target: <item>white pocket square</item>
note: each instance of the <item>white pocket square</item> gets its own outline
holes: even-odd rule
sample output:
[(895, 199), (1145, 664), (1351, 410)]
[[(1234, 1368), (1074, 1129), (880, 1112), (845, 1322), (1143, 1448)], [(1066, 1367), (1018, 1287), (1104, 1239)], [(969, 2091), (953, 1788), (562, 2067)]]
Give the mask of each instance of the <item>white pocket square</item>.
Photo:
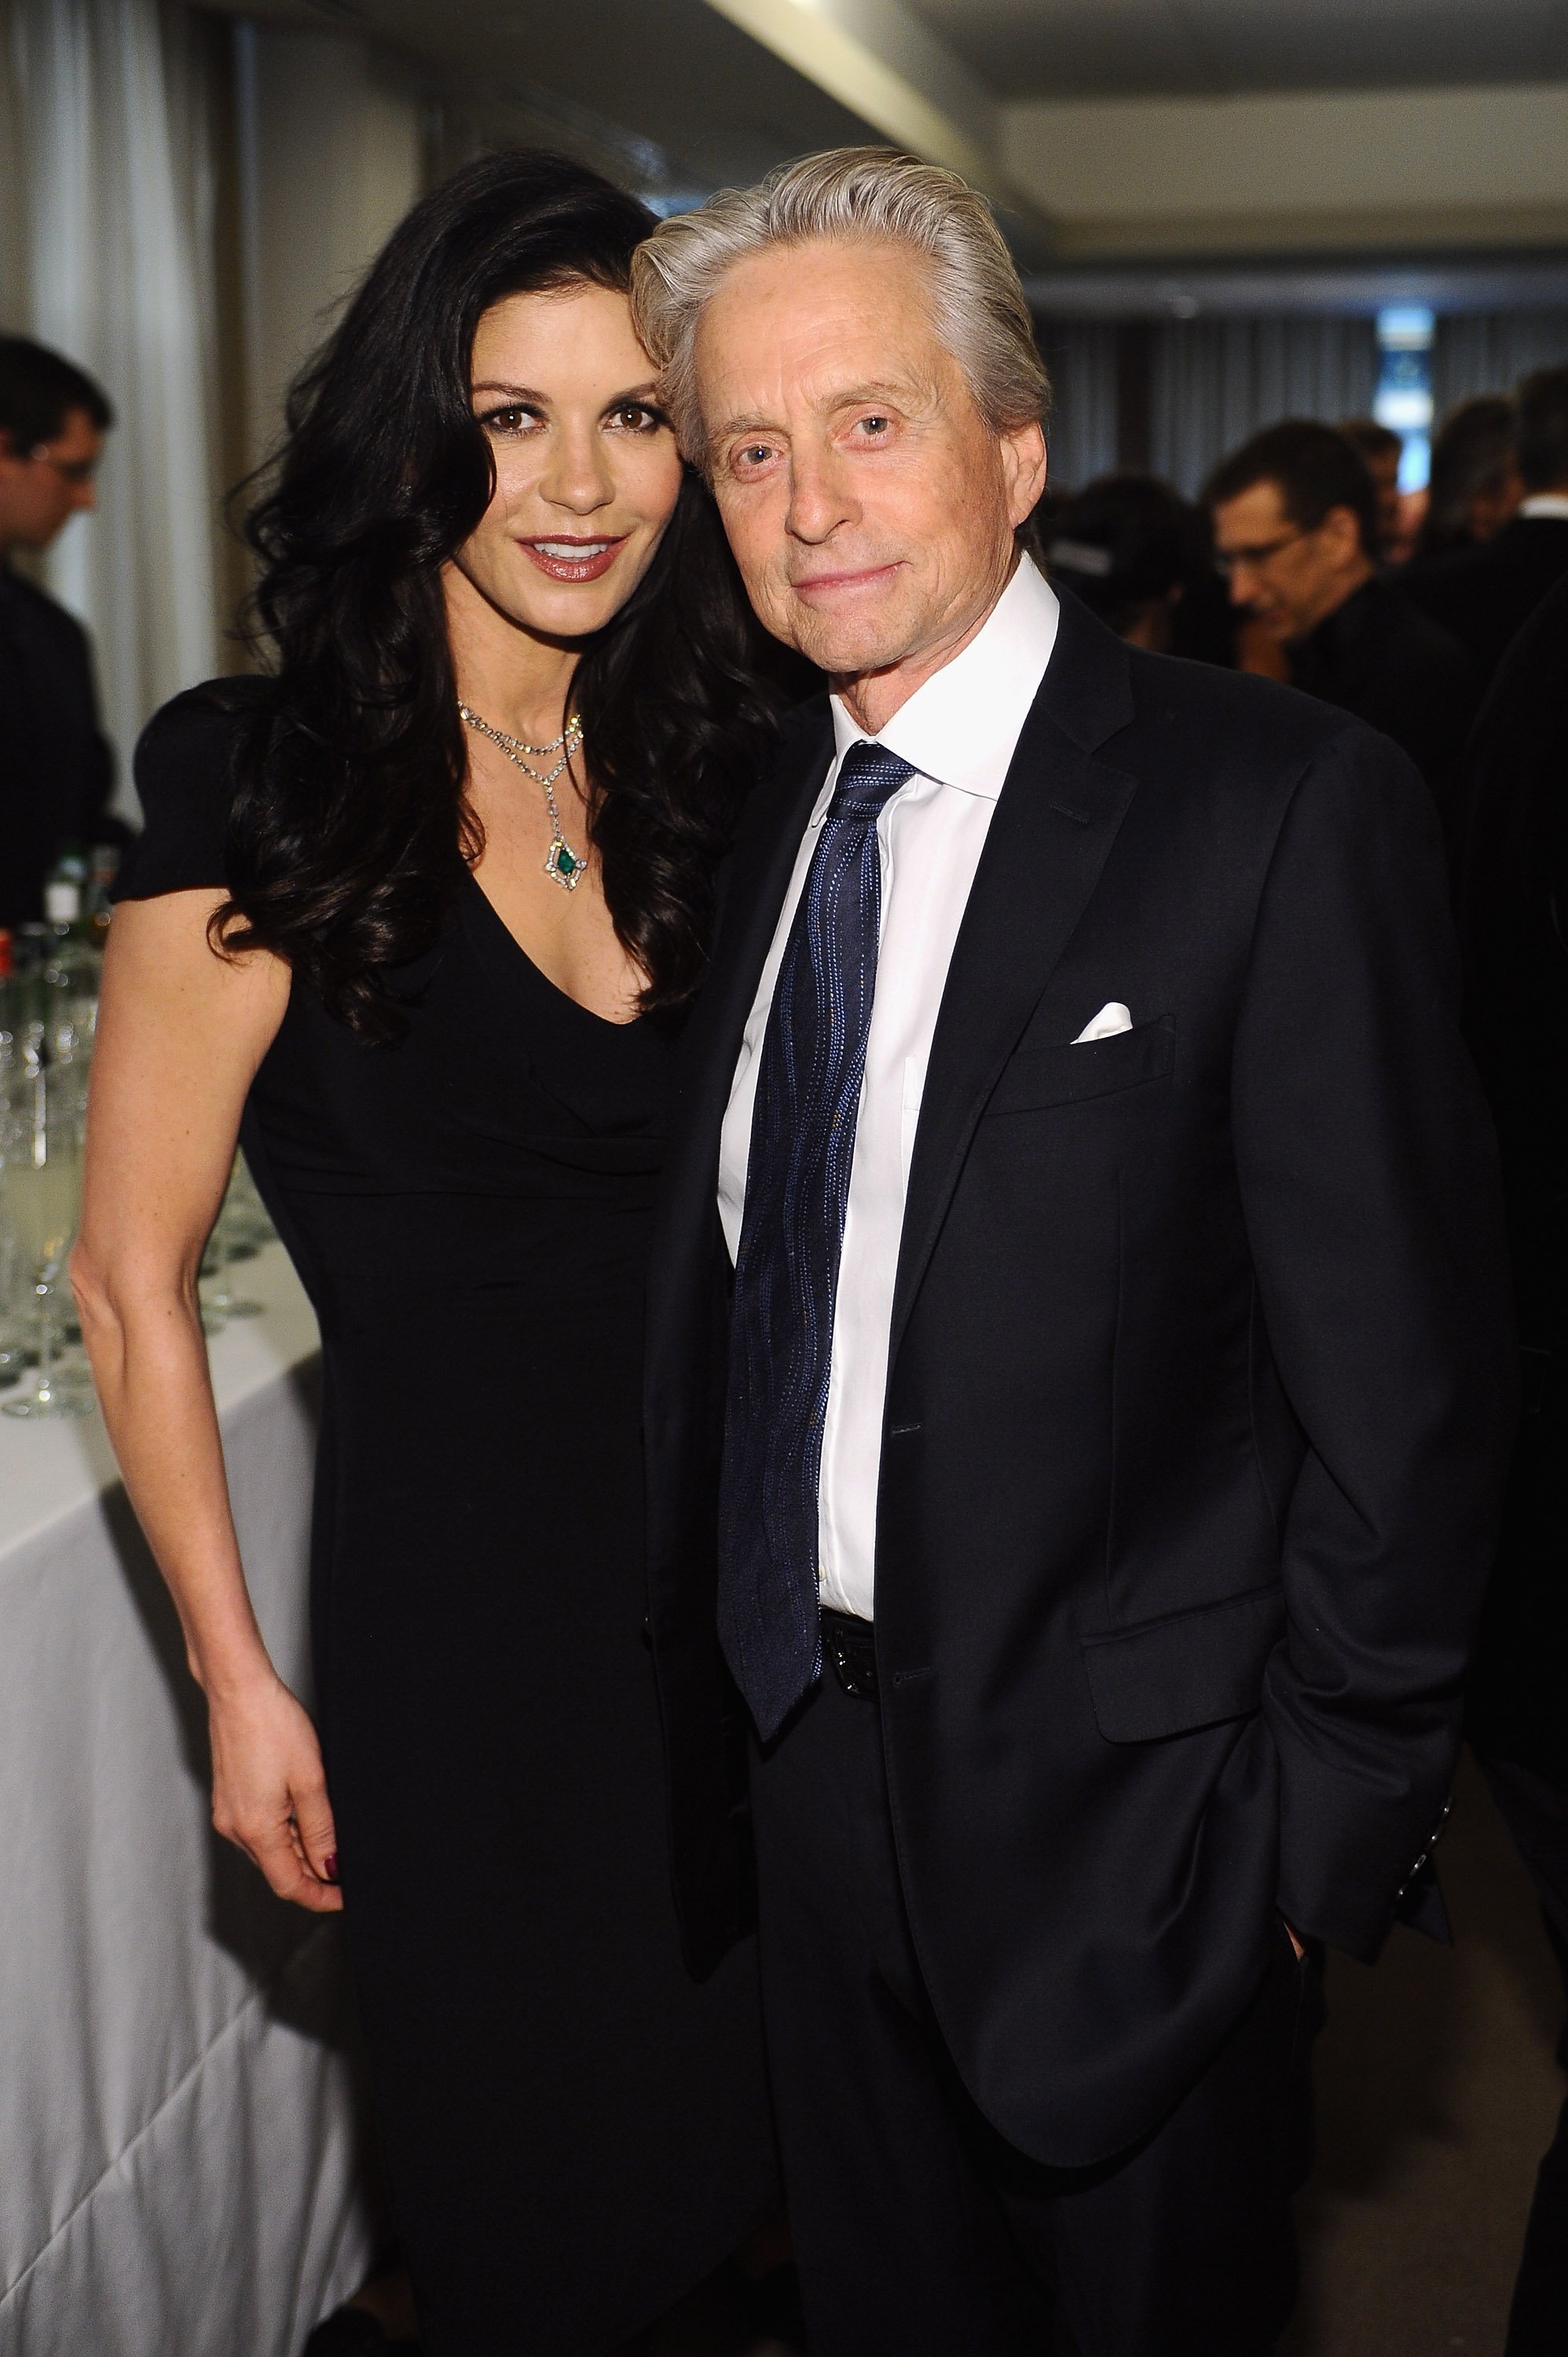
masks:
[(1121, 1002), (1111, 1002), (1104, 1006), (1071, 1044), (1082, 1044), (1101, 1040), (1129, 1030), (1133, 1028), (1130, 1009)]

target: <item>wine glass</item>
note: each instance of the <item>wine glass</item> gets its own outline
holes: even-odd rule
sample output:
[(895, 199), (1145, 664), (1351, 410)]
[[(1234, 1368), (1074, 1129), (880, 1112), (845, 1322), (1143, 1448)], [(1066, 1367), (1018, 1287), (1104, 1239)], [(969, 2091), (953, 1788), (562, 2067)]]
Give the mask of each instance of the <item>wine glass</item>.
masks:
[(82, 1167), (82, 1092), (80, 1078), (68, 1060), (32, 1071), (14, 1082), (10, 1090), (3, 1170), (0, 1175), (7, 1220), (31, 1274), (38, 1334), (36, 1380), (28, 1393), (0, 1404), (0, 1412), (18, 1418), (72, 1417), (91, 1414), (94, 1404), (90, 1388), (59, 1381), (57, 1374), (57, 1286), (80, 1217)]
[(254, 1216), (242, 1201), (238, 1177), (243, 1166), (237, 1155), (229, 1184), (203, 1254), (200, 1268), (200, 1295), (208, 1331), (220, 1331), (230, 1319), (263, 1316), (264, 1304), (233, 1291), (229, 1273), (237, 1261), (252, 1256), (257, 1247), (258, 1232)]

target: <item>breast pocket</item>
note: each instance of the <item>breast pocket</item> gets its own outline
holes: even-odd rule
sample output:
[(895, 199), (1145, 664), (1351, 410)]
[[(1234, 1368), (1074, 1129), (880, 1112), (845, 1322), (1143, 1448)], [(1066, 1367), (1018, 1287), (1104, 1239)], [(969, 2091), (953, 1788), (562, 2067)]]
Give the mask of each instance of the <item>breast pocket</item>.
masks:
[(1007, 1063), (985, 1108), (988, 1118), (1068, 1104), (1124, 1090), (1165, 1075), (1174, 1062), (1176, 1038), (1174, 1018), (1165, 1016), (1104, 1039), (1019, 1049)]

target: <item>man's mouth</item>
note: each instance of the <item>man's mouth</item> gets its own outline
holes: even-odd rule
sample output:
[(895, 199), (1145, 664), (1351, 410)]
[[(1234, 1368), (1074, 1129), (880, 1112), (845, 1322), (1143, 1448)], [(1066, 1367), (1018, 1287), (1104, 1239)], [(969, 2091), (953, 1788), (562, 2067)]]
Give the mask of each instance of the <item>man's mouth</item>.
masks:
[(853, 567), (837, 567), (795, 581), (791, 585), (797, 596), (808, 601), (814, 597), (828, 597), (882, 585), (898, 569), (899, 560), (890, 560), (878, 565)]
[(585, 537), (551, 535), (521, 540), (518, 544), (542, 571), (553, 579), (564, 582), (590, 581), (602, 576), (614, 562), (628, 538), (628, 534)]

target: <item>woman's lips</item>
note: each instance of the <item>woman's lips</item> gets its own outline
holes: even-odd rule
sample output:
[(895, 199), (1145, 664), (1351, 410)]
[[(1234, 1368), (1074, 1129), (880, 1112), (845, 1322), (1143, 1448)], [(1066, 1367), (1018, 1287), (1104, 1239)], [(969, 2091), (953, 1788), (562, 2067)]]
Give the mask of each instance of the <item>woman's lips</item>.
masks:
[(564, 582), (582, 582), (598, 579), (610, 568), (624, 545), (627, 534), (578, 539), (566, 536), (543, 536), (517, 543), (539, 569), (553, 579)]

